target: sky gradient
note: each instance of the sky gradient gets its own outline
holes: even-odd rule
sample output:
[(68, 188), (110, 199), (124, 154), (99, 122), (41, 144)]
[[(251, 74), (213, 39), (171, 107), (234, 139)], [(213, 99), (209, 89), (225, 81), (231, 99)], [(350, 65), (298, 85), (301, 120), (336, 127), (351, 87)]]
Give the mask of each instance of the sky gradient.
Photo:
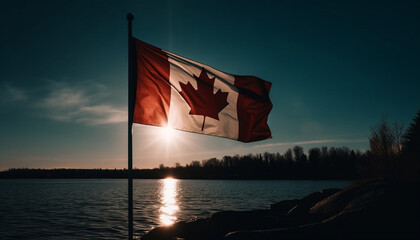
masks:
[(399, 122), (407, 127), (420, 107), (420, 1), (414, 1), (178, 1), (160, 0), (148, 1), (64, 1), (10, 1), (0, 1), (0, 169), (25, 167), (34, 168), (127, 168), (127, 13), (134, 12), (133, 33), (135, 37), (161, 48), (235, 75), (254, 75), (273, 83), (270, 95), (273, 105), (269, 120), (273, 139), (247, 144), (227, 139), (175, 131), (171, 138), (165, 138), (165, 132), (156, 127), (135, 125), (133, 139), (133, 166), (139, 168), (153, 168), (162, 163), (171, 167), (177, 162), (184, 164), (192, 161), (227, 155), (270, 152), (283, 152), (288, 148), (299, 144), (307, 150), (315, 146), (342, 147), (364, 150), (368, 148), (369, 129), (385, 117), (390, 122)]

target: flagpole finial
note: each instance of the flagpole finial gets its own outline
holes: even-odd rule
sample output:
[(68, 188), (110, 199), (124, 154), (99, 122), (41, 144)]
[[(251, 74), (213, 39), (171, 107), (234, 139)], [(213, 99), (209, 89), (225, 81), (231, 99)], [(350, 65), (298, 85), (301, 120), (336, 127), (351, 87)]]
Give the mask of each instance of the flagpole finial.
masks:
[(134, 18), (134, 14), (130, 12), (130, 13), (127, 14), (127, 20), (132, 21)]

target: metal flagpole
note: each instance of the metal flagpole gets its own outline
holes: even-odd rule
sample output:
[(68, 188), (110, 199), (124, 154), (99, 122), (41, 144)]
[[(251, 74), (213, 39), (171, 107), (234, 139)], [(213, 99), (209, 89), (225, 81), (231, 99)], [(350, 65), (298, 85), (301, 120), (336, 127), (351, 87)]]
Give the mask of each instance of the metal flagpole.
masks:
[(131, 13), (127, 13), (128, 27), (128, 87), (128, 239), (133, 240), (133, 185), (132, 162), (132, 131), (133, 119), (134, 89), (133, 85), (134, 81), (133, 79), (135, 76), (134, 56), (133, 50), (132, 27), (132, 22), (135, 16)]

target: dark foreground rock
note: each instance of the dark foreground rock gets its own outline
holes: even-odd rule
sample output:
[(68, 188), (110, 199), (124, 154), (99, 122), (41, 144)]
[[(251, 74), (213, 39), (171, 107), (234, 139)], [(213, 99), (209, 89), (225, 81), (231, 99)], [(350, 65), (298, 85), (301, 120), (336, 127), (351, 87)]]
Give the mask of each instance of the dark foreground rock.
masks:
[(371, 182), (356, 183), (343, 190), (335, 189), (327, 189), (320, 192), (313, 193), (301, 199), (287, 200), (271, 205), (270, 209), (249, 211), (226, 211), (215, 213), (210, 218), (179, 222), (167, 227), (156, 227), (141, 238), (143, 240), (165, 240), (181, 238), (186, 240), (251, 239), (255, 240), (288, 239), (319, 239), (323, 238), (348, 239), (417, 239), (420, 235), (420, 211), (419, 206), (420, 196), (419, 185), (415, 183), (393, 183), (382, 181), (369, 181)]

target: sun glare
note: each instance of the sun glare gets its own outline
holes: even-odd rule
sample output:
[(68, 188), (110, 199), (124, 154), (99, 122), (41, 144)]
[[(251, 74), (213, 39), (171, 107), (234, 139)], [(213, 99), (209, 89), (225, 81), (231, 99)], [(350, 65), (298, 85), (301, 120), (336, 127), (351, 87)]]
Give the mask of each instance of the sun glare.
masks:
[(172, 128), (168, 126), (164, 126), (166, 127), (163, 127), (163, 131), (165, 136), (170, 139), (171, 138), (174, 136), (175, 130)]
[(176, 213), (179, 211), (179, 207), (177, 203), (177, 184), (178, 180), (170, 177), (169, 177), (162, 180), (161, 201), (160, 214), (160, 218), (161, 224), (166, 225), (170, 225), (174, 223), (177, 219)]
[(168, 143), (172, 141), (175, 136), (175, 130), (169, 126), (164, 126), (159, 129), (160, 131), (160, 138), (165, 140)]

